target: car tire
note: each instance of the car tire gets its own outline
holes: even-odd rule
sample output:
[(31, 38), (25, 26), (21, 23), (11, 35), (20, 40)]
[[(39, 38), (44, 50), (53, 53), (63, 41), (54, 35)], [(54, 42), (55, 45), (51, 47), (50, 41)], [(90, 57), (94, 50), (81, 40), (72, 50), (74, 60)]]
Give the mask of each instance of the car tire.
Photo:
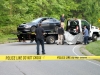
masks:
[(92, 35), (92, 39), (93, 43), (95, 41), (97, 41), (97, 35), (95, 34)]
[(36, 27), (34, 26), (32, 27), (31, 27), (30, 31), (33, 32), (35, 32)]
[(58, 32), (58, 28), (60, 27), (56, 26), (55, 25), (54, 31), (57, 32)]
[(53, 36), (48, 36), (46, 39), (46, 43), (49, 44), (54, 44), (55, 42), (55, 37)]
[(21, 35), (17, 35), (19, 42), (21, 42), (22, 38), (21, 39)]

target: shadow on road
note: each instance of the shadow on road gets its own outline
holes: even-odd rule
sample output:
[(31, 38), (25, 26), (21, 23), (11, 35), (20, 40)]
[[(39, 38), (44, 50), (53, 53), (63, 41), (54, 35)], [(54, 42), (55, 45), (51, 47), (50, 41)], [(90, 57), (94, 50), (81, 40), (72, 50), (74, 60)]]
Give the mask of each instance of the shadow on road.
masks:
[(20, 46), (25, 45), (23, 46), (30, 45), (36, 45), (36, 43), (32, 43), (22, 42), (19, 42), (10, 44), (8, 45), (12, 46)]

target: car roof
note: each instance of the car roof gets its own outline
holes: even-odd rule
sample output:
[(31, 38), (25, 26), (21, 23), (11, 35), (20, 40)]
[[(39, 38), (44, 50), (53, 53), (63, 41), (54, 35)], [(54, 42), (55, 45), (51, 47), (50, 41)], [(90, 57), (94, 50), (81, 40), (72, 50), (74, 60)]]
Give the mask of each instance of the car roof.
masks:
[(38, 17), (41, 18), (53, 18), (51, 17)]
[(58, 21), (60, 21), (58, 19), (51, 17), (38, 17), (41, 18), (45, 18), (54, 19)]

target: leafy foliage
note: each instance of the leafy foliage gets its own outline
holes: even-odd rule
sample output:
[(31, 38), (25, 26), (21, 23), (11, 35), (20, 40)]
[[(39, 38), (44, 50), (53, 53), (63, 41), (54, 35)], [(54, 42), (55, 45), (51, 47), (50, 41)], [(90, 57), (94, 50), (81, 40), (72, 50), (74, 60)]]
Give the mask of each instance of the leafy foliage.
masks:
[[(80, 18), (84, 18), (90, 22), (92, 24), (100, 27), (99, 24), (98, 19), (100, 19), (100, 13), (99, 15), (100, 9), (100, 1), (98, 0), (0, 0), (0, 9), (3, 11), (0, 11), (0, 26), (7, 26), (11, 25), (15, 27), (22, 23), (25, 22), (27, 22), (32, 20), (38, 17), (45, 16), (55, 17), (55, 18), (59, 19), (60, 15), (64, 13), (66, 17), (66, 19), (69, 18), (75, 17)], [(0, 31), (1, 33), (1, 28)], [(15, 29), (17, 28), (13, 28)]]

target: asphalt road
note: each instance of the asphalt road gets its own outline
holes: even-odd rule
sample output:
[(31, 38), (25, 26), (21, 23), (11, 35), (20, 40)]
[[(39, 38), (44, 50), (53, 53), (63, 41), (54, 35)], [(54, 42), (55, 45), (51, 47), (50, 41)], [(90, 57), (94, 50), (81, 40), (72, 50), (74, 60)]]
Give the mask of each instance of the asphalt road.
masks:
[[(43, 61), (0, 61), (0, 75), (100, 75), (100, 62), (93, 60), (62, 60), (64, 61), (56, 60), (48, 60), (50, 61), (46, 60), (45, 61), (41, 60)], [(19, 43), (3, 44), (0, 45), (0, 55), (3, 55), (8, 54), (6, 55), (12, 54), (10, 55), (18, 54), (25, 55), (23, 54), (31, 55), (35, 55), (36, 53), (36, 45), (35, 43), (31, 43), (31, 45), (29, 42), (25, 43), (21, 43), (23, 42)], [(64, 44), (66, 45), (62, 45), (50, 44), (52, 45), (45, 44), (46, 55), (58, 55), (75, 56), (83, 56), (79, 50), (79, 49), (81, 45), (70, 45)]]

